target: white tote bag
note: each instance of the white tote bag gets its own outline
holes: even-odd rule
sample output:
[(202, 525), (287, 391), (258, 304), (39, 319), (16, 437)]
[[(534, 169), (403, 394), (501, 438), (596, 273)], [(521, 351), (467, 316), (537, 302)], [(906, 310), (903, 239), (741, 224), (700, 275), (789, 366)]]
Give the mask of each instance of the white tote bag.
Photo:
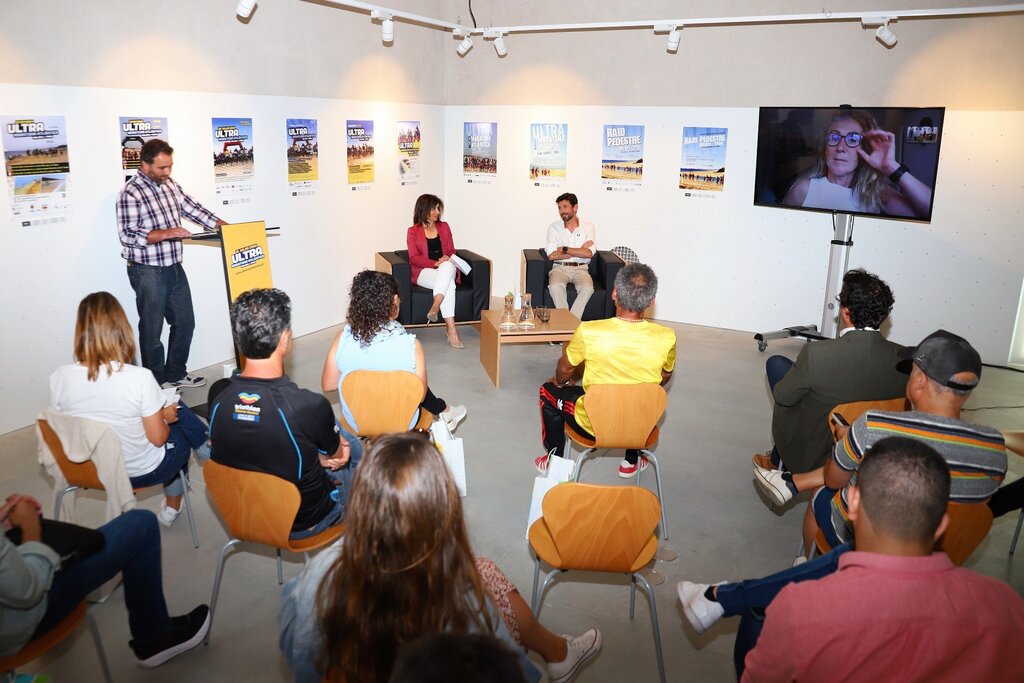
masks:
[(443, 456), (452, 474), (461, 497), (465, 497), (467, 493), (466, 468), (463, 442), (462, 438), (454, 437), (448, 428), (444, 419), (433, 421), (430, 428), (431, 436), (437, 448)]

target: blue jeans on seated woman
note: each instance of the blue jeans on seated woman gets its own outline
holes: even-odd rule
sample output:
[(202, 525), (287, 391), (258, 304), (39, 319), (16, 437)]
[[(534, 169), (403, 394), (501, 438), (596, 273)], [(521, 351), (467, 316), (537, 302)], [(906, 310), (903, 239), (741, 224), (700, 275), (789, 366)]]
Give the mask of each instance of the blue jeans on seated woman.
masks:
[(133, 489), (163, 484), (165, 496), (181, 496), (185, 492), (178, 474), (183, 471), (187, 474), (189, 459), (192, 450), (205, 444), (208, 439), (207, 427), (189, 407), (179, 400), (177, 422), (170, 425), (170, 435), (165, 445), (165, 456), (157, 468), (148, 473), (129, 478)]

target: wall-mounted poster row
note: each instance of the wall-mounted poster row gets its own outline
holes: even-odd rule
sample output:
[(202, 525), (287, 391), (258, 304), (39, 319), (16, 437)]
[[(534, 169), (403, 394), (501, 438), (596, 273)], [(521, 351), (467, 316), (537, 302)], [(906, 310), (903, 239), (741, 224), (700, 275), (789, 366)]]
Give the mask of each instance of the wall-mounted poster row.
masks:
[(70, 211), (70, 165), (64, 116), (0, 116), (5, 165), (12, 218), (24, 228), (68, 221)]

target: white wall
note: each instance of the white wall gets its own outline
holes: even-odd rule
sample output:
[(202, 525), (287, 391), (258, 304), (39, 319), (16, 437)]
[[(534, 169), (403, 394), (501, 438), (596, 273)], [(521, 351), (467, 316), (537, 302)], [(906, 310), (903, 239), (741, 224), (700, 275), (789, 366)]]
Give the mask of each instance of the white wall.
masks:
[[(542, 246), (546, 226), (557, 217), (553, 200), (562, 191), (573, 191), (580, 197), (580, 214), (596, 222), (598, 248), (628, 245), (661, 277), (655, 316), (668, 320), (760, 332), (795, 324), (820, 323), (831, 231), (830, 215), (752, 206), (757, 110), (750, 108), (453, 106), (446, 108), (446, 214), (458, 243), (487, 244), (479, 249), (494, 260), (494, 291), (512, 289), (519, 280), (521, 248)], [(1024, 275), (1024, 242), (1015, 234), (1024, 206), (1019, 184), (1024, 168), (1015, 132), (1024, 126), (1024, 112), (946, 112), (932, 223), (856, 218), (850, 267), (864, 266), (890, 282), (897, 298), (889, 333), (897, 342), (913, 344), (938, 327), (946, 327), (969, 338), (987, 362), (1007, 362)], [(683, 125), (729, 128), (725, 192), (716, 199), (687, 198), (677, 187)], [(608, 192), (600, 184), (602, 124), (645, 124), (644, 184), (637, 192)], [(568, 177), (564, 190), (534, 187), (528, 180), (530, 123), (569, 123)], [(464, 121), (498, 122), (498, 176), (493, 184), (469, 184), (462, 178), (460, 138)]]
[[(0, 433), (28, 424), (48, 400), (47, 378), (57, 365), (72, 361), (74, 319), (78, 301), (89, 292), (108, 289), (118, 297), (135, 325), (134, 295), (128, 283), (116, 231), (114, 201), (122, 185), (118, 116), (167, 116), (172, 147), (176, 147), (174, 176), (188, 192), (229, 222), (261, 219), (282, 230), (269, 241), (274, 283), (292, 296), (295, 334), (305, 334), (343, 321), (349, 283), (356, 270), (373, 266), (373, 252), (402, 247), (415, 198), (422, 192), (441, 192), (443, 132), (442, 106), (322, 99), (0, 84), (4, 115), (65, 115), (68, 128), (73, 214), (70, 223), (26, 229), (9, 220), (9, 198), (5, 185), (0, 201), (0, 221), (4, 235), (0, 256), (4, 330), (0, 344)], [(193, 294), (197, 323), (189, 366), (198, 368), (233, 356), (219, 249), (206, 245), (185, 246), (185, 263)], [(210, 116), (252, 116), (254, 123), (256, 190), (253, 203), (215, 209), (210, 137)], [(321, 178), (316, 197), (290, 197), (287, 184), (285, 118), (318, 118)], [(376, 181), (370, 191), (351, 192), (347, 185), (344, 151), (345, 119), (373, 119), (376, 123)], [(423, 184), (400, 187), (394, 125), (397, 120), (422, 120)]]

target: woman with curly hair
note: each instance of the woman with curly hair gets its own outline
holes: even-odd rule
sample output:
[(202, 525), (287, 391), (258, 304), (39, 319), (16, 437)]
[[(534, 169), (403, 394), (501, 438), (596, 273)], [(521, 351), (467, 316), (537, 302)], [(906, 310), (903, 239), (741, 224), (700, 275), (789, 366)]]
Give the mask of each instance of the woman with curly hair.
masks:
[(184, 491), (178, 473), (187, 469), (189, 457), (194, 448), (201, 463), (209, 457), (207, 428), (183, 402), (165, 405), (165, 397), (151, 370), (133, 365), (136, 350), (133, 332), (121, 305), (111, 293), (103, 291), (87, 295), (80, 303), (77, 314), (74, 350), (75, 363), (59, 367), (50, 376), (50, 406), (63, 413), (108, 424), (119, 437), (126, 471), (134, 488), (163, 484), (165, 498), (157, 518), (163, 526), (170, 527), (179, 515)]
[[(354, 277), (350, 290), (350, 301), (346, 326), (335, 338), (328, 352), (322, 375), (322, 391), (338, 390), (342, 412), (349, 425), (358, 428), (340, 389), (345, 377), (354, 370), (394, 371), (401, 370), (415, 373), (423, 383), (425, 395), (420, 407), (446, 421), (449, 429), (454, 430), (467, 414), (466, 407), (459, 405), (450, 406), (428, 388), (426, 365), (422, 346), (415, 336), (407, 332), (397, 321), (399, 302), (397, 283), (392, 275), (366, 269)], [(417, 424), (418, 411), (410, 419), (410, 428)]]
[[(303, 573), (285, 585), (279, 617), (280, 645), (297, 681), (344, 680), (348, 683), (386, 683), (400, 647), (432, 632), (481, 633), (536, 650), (547, 663), (548, 679), (554, 683), (566, 683), (574, 678), (584, 663), (600, 652), (601, 634), (594, 628), (577, 637), (559, 637), (540, 624), (509, 580), (491, 561), (473, 558), (458, 490), (443, 458), (433, 445), (420, 434), (393, 434), (378, 438), (357, 470), (344, 537), (309, 562)], [(539, 681), (539, 673), (520, 651), (519, 661), (528, 680)]]
[(445, 335), (450, 346), (457, 349), (465, 348), (460, 340), (455, 322), (455, 289), (460, 277), (455, 265), (450, 260), (455, 251), (451, 230), (447, 223), (440, 220), (444, 207), (440, 198), (431, 194), (423, 194), (417, 200), (414, 207), (413, 225), (407, 229), (407, 240), (412, 284), (433, 290), (433, 302), (427, 314), (427, 321), (431, 323), (437, 322), (439, 311), (446, 327)]
[(908, 168), (897, 161), (895, 134), (881, 129), (875, 118), (864, 110), (839, 110), (827, 125), (819, 149), (819, 156), (814, 168), (795, 182), (783, 198), (783, 205), (916, 217), (926, 216), (930, 210), (932, 189), (911, 174)]

